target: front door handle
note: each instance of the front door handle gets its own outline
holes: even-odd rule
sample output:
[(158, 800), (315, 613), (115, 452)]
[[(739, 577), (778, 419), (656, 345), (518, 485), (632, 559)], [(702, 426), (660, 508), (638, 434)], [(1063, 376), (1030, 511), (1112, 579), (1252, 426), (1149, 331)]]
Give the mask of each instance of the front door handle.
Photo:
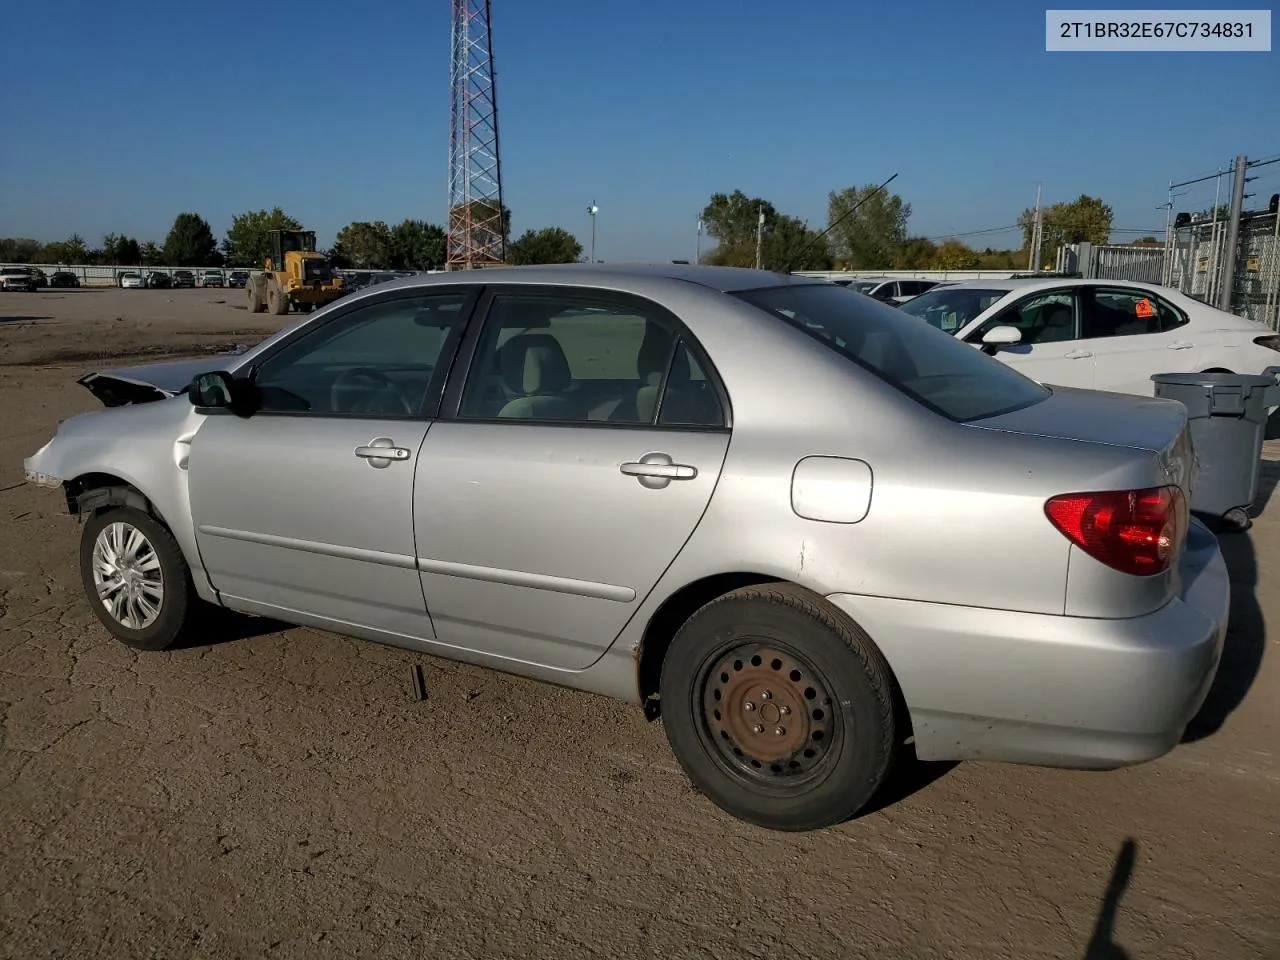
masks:
[(391, 438), (380, 437), (372, 440), (366, 445), (355, 448), (355, 456), (367, 460), (370, 466), (376, 468), (385, 468), (395, 461), (407, 461), (412, 454), (409, 449), (396, 446)]
[(1093, 353), (1091, 351), (1083, 350), (1075, 350), (1064, 354), (1064, 358), (1069, 359), (1084, 359), (1093, 357)]
[(697, 477), (697, 470), (694, 466), (674, 463), (668, 454), (657, 452), (645, 454), (637, 461), (625, 462), (620, 465), (620, 472), (625, 475), (637, 477), (642, 486), (652, 489), (660, 489), (665, 487), (673, 480), (689, 480)]
[(1168, 345), (1168, 349), (1177, 350), (1189, 349), (1194, 347), (1194, 343), (1178, 341), (1180, 342), (1175, 342)]

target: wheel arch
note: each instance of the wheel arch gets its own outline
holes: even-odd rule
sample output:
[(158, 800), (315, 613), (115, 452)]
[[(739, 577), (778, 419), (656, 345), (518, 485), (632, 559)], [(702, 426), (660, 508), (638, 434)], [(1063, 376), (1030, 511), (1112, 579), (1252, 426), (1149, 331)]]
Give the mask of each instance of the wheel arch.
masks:
[(168, 528), (169, 524), (149, 497), (136, 486), (125, 479), (113, 474), (104, 472), (86, 472), (63, 484), (69, 514), (80, 517), (91, 516), (109, 507), (128, 506), (143, 511)]
[[(663, 665), (668, 648), (681, 627), (698, 609), (722, 596), (745, 587), (773, 584), (782, 585), (809, 593), (817, 602), (829, 607), (834, 615), (847, 619), (847, 614), (832, 605), (820, 594), (785, 578), (747, 571), (715, 574), (693, 581), (668, 596), (650, 618), (634, 653), (638, 694), (646, 719), (655, 720), (661, 716), (661, 707), (658, 695)], [(885, 657), (900, 733), (899, 742), (913, 742), (914, 734), (909, 710), (893, 667)], [(873, 644), (879, 647), (874, 638), (867, 634)]]

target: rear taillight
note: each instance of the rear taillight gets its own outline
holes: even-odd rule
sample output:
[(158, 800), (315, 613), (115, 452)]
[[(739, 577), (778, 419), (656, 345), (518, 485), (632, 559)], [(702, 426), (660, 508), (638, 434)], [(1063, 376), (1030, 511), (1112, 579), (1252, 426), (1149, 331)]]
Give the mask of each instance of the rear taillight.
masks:
[(1265, 336), (1256, 337), (1253, 342), (1257, 345), (1274, 350), (1280, 351), (1280, 336), (1276, 335), (1263, 335)]
[(1116, 570), (1138, 576), (1158, 575), (1169, 569), (1178, 555), (1188, 524), (1187, 505), (1181, 489), (1175, 485), (1132, 491), (1113, 491), (1065, 494), (1051, 498), (1045, 505), (1045, 513), (1056, 528), (1090, 556)]

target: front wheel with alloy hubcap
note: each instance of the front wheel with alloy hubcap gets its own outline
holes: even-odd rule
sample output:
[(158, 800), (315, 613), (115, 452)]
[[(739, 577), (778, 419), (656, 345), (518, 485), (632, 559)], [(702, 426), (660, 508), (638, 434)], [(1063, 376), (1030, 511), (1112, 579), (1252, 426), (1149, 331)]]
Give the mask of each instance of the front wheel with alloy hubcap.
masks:
[(151, 515), (131, 507), (116, 507), (94, 514), (83, 527), (80, 549), (80, 568), (85, 593), (97, 617), (114, 637), (132, 648), (151, 651), (168, 649), (181, 637), (189, 621), (194, 594), (188, 566), (172, 534)]
[(893, 683), (888, 665), (870, 639), (845, 616), (808, 591), (786, 585), (772, 584), (736, 590), (702, 607), (680, 628), (664, 659), (660, 692), (663, 721), (673, 752), (696, 787), (725, 811), (752, 823), (778, 830), (815, 830), (850, 818), (866, 805), (887, 778), (894, 756), (895, 728)]

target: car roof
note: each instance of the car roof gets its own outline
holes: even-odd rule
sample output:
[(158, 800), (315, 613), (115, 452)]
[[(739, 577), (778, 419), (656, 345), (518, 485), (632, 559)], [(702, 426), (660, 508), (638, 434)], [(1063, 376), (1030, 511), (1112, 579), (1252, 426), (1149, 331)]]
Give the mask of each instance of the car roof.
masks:
[(1060, 278), (974, 279), (955, 281), (946, 281), (947, 290), (963, 289), (1002, 290), (1007, 292), (1094, 285), (1104, 285), (1110, 287), (1129, 287), (1142, 290), (1169, 290), (1156, 283), (1137, 281), (1100, 278)]
[(379, 293), (398, 288), (408, 288), (445, 283), (509, 283), (594, 285), (626, 289), (632, 282), (661, 281), (690, 283), (723, 293), (730, 293), (774, 286), (819, 284), (824, 282), (813, 278), (745, 268), (657, 263), (589, 264), (566, 264), (523, 266), (497, 266), (480, 269), (415, 275), (388, 281), (377, 286)]

